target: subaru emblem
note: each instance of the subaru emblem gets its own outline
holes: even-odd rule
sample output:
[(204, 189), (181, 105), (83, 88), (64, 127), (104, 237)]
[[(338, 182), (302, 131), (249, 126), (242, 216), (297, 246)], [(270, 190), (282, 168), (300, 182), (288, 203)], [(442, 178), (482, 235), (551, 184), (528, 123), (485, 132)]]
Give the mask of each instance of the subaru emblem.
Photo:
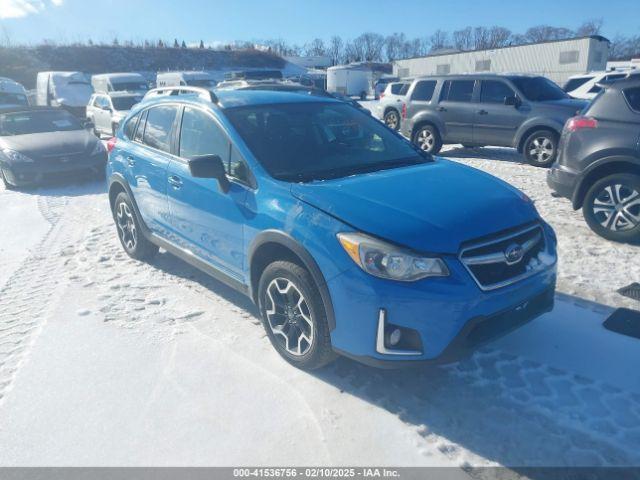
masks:
[(505, 259), (508, 265), (512, 265), (517, 263), (521, 261), (524, 255), (523, 247), (519, 244), (514, 243), (508, 246), (504, 252)]

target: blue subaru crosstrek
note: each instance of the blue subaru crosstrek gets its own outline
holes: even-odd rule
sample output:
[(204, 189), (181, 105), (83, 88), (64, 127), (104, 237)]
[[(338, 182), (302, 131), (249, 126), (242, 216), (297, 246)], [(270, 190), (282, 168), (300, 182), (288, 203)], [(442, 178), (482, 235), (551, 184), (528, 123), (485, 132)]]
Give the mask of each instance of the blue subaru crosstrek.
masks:
[(290, 363), (305, 369), (319, 368), (340, 354), (378, 366), (448, 361), (523, 324), (553, 307), (556, 273), (556, 238), (550, 226), (542, 220), (529, 198), (511, 186), (483, 172), (424, 153), (371, 116), (336, 99), (295, 92), (220, 90), (215, 93), (193, 88), (156, 90), (132, 111), (108, 146), (110, 152), (107, 170), (110, 203), (122, 247), (135, 259), (148, 260), (162, 248), (251, 297), (259, 308), (268, 337), (278, 352)]

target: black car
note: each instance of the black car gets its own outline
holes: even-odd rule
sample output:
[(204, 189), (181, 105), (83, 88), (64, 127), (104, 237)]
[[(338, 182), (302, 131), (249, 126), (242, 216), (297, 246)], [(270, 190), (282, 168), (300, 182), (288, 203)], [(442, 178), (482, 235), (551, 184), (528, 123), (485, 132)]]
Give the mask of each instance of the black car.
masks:
[(80, 172), (93, 172), (103, 176), (107, 158), (106, 148), (89, 130), (93, 130), (93, 124), (82, 124), (78, 119), (62, 108), (48, 107), (26, 107), (0, 108), (0, 176), (6, 188), (11, 188), (28, 185), (54, 178), (67, 178), (70, 174)]
[(572, 99), (554, 83), (545, 77), (537, 76), (498, 74), (467, 74), (459, 75), (435, 76), (416, 78), (406, 93), (401, 132), (422, 149), (433, 154), (437, 153), (444, 144), (462, 144), (466, 147), (479, 147), (488, 145), (515, 147), (531, 165), (542, 167), (549, 167), (556, 158), (558, 140), (565, 121), (587, 105), (585, 101)]
[(567, 121), (560, 142), (558, 159), (549, 172), (547, 181), (550, 187), (561, 196), (571, 199), (574, 209), (582, 208), (585, 219), (592, 230), (607, 239), (624, 242), (640, 243), (640, 79), (632, 78), (601, 86), (604, 88), (582, 114)]

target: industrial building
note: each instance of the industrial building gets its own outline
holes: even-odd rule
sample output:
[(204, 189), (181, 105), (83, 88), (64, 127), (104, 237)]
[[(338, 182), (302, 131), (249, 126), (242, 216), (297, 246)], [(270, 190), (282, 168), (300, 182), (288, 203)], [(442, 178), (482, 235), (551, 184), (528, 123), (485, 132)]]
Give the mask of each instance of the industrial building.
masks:
[(393, 69), (394, 74), (401, 78), (437, 74), (454, 74), (483, 72), (506, 73), (519, 73), (543, 75), (561, 85), (571, 76), (606, 69), (610, 44), (609, 40), (601, 36), (587, 36), (571, 39), (550, 41), (489, 49), (457, 52), (436, 53), (422, 57), (418, 57), (394, 61)]

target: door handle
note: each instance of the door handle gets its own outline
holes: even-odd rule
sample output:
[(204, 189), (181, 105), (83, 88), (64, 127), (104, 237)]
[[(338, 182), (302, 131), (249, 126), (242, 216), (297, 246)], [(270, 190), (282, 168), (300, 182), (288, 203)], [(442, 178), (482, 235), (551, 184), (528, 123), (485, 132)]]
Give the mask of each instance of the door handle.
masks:
[(484, 110), (480, 110), (476, 112), (480, 115), (487, 115), (488, 113), (488, 111)]
[(444, 112), (448, 110), (444, 107), (441, 106), (437, 108), (437, 111)]
[(131, 167), (135, 166), (135, 159), (131, 156), (127, 156), (126, 159), (129, 166)]
[(168, 183), (172, 185), (175, 189), (179, 189), (182, 185), (182, 181), (179, 176), (174, 175), (172, 175), (168, 177)]

